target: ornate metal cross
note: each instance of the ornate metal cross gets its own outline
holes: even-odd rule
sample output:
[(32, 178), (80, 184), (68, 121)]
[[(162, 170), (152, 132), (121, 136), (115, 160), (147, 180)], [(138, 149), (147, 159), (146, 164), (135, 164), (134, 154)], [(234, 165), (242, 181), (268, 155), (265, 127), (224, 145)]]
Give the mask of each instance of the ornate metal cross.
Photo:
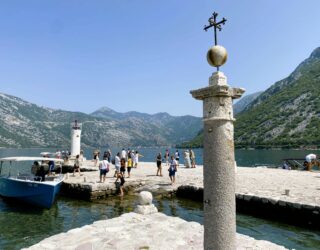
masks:
[(221, 25), (221, 24), (224, 25), (227, 20), (228, 19), (223, 18), (221, 21), (217, 22), (216, 17), (217, 19), (218, 13), (214, 12), (212, 16), (210, 17), (208, 21), (209, 21), (209, 25), (205, 26), (204, 29), (206, 31), (212, 27), (214, 27), (214, 35), (215, 45), (217, 45), (217, 28), (220, 32), (222, 28)]

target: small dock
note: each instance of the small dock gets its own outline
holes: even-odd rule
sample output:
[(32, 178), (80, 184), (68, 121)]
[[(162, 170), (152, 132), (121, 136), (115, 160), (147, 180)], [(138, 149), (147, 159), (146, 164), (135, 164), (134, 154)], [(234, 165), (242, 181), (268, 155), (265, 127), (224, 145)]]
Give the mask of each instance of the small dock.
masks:
[[(236, 177), (236, 191), (237, 211), (282, 221), (286, 223), (300, 225), (320, 229), (320, 172), (315, 172), (262, 168), (254, 168), (238, 167)], [(176, 175), (176, 185), (171, 185), (167, 170), (168, 166), (163, 165), (163, 176), (156, 176), (157, 167), (155, 163), (141, 162), (137, 168), (133, 168), (131, 172), (131, 178), (125, 178), (125, 192), (131, 192), (150, 191), (155, 196), (175, 196), (201, 201), (203, 200), (203, 167), (198, 165), (197, 168), (187, 168), (180, 166)], [(93, 166), (93, 161), (88, 161), (83, 164), (82, 169), (90, 167), (91, 171), (95, 168), (98, 171), (82, 172), (80, 177), (78, 173), (73, 177), (71, 173), (64, 181), (61, 191), (63, 195), (78, 199), (93, 201), (99, 199), (106, 199), (110, 196), (118, 195), (118, 187), (115, 183), (114, 172), (114, 168), (112, 165), (107, 176), (105, 183), (99, 183), (99, 173), (98, 168)]]

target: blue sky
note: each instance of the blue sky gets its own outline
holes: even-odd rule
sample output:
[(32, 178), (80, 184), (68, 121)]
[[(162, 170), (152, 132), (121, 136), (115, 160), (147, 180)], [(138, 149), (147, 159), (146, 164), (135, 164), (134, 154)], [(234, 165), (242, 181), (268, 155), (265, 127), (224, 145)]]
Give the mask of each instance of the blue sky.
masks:
[(265, 90), (275, 82), (289, 75), (300, 62), (309, 56), (313, 49), (320, 46), (320, 0), (270, 0), (266, 1), (248, 0), (235, 1), (231, 0), (216, 1), (212, 0), (159, 0), (93, 0), (89, 1), (71, 0), (5, 0), (0, 2), (0, 92), (13, 95), (42, 106), (66, 110), (90, 113), (103, 106), (122, 112), (135, 110), (148, 113), (167, 112), (173, 115), (202, 115), (202, 103), (193, 99), (189, 93), (190, 90), (206, 86), (209, 77), (215, 70), (206, 63), (206, 52), (213, 43), (213, 31), (204, 32), (203, 28), (214, 11), (219, 12), (219, 18), (226, 17), (228, 21), (219, 35), (219, 43), (228, 49), (229, 57), (227, 63), (220, 69), (227, 75), (230, 86), (246, 88), (247, 93)]

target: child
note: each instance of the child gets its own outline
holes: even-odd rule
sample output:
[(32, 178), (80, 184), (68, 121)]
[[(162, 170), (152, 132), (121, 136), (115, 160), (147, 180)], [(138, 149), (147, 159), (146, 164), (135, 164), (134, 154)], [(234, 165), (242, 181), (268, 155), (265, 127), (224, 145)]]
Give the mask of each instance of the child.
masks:
[(117, 178), (115, 182), (117, 185), (117, 181), (120, 180), (120, 196), (123, 196), (124, 194), (123, 188), (125, 181), (124, 176), (121, 171), (119, 174), (118, 172)]

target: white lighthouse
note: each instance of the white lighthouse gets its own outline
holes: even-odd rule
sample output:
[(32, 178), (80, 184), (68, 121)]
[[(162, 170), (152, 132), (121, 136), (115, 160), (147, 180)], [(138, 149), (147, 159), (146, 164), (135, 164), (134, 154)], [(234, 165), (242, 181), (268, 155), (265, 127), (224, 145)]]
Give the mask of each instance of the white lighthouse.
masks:
[(80, 155), (81, 139), (81, 134), (82, 124), (77, 122), (77, 120), (75, 120), (74, 123), (71, 124), (71, 156), (74, 157), (77, 155)]

